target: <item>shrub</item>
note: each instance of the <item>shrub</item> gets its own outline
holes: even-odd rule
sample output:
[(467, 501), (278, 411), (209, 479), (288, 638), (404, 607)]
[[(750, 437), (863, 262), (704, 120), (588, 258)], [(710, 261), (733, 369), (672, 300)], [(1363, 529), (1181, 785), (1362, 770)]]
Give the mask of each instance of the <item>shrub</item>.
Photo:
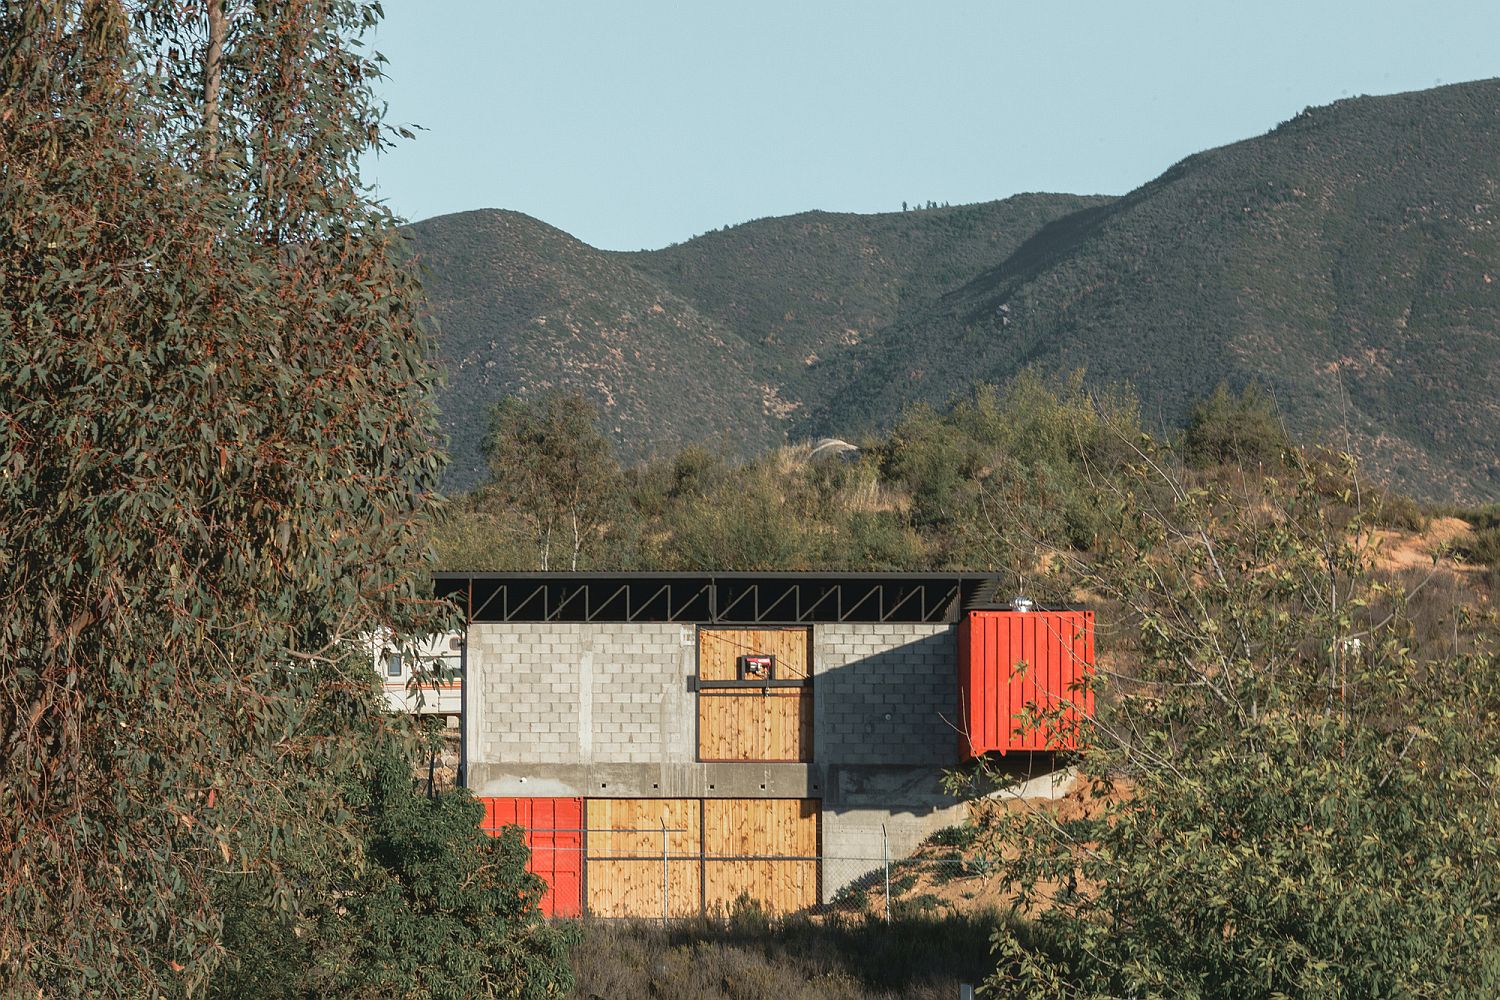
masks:
[(1283, 454), (1293, 443), (1271, 399), (1252, 383), (1237, 396), (1231, 393), (1226, 384), (1221, 383), (1208, 398), (1193, 405), (1178, 446), (1183, 459), (1191, 467), (1201, 468), (1222, 465), (1262, 468), (1279, 466)]
[(250, 996), (272, 1000), (310, 996), (377, 998), (392, 996), (441, 1000), (560, 997), (571, 988), (570, 931), (544, 923), (538, 907), (546, 885), (524, 869), (529, 854), (516, 827), (493, 839), (480, 830), (483, 809), (462, 788), (431, 797), (416, 793), (409, 756), (394, 738), (376, 741), (368, 781), (349, 792), (362, 834), (364, 867), (347, 869), (340, 891), (302, 922), (275, 905), (261, 879), (226, 884), (228, 961), (214, 981), (212, 995), (226, 998)]
[(996, 941), (1003, 961), (991, 985), (1037, 997), (1198, 996), (1260, 997), (1493, 996), (1500, 990), (1500, 945), (1492, 931), (1500, 915), (1500, 803), (1494, 763), (1500, 759), (1500, 666), (1481, 636), (1468, 645), (1417, 652), (1408, 605), (1392, 583), (1371, 577), (1359, 544), (1360, 525), (1331, 518), (1314, 469), (1293, 467), (1294, 482), (1237, 496), (1222, 489), (1177, 489), (1170, 507), (1126, 503), (1116, 528), (1122, 547), (1091, 567), (1084, 584), (1118, 602), (1135, 643), (1135, 667), (1116, 673), (1077, 764), (1095, 805), (1062, 827), (1040, 812), (999, 815), (994, 829), (1003, 880), (1035, 922), (1030, 940), (1008, 928)]

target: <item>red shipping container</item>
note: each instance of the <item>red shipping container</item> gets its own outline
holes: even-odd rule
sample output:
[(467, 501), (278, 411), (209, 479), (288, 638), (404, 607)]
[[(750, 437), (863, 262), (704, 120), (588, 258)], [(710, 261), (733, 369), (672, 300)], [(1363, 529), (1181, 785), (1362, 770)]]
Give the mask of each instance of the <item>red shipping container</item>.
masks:
[(541, 903), (542, 914), (549, 917), (581, 917), (581, 893), (583, 807), (581, 798), (478, 798), (486, 810), (481, 828), (491, 836), (498, 836), (505, 827), (515, 825), (523, 828), (525, 841), (532, 854), (527, 869), (547, 881), (548, 890)]
[[(988, 752), (1043, 751), (1076, 748), (1075, 726), (1094, 711), (1091, 684), (1079, 686), (1094, 670), (1093, 611), (970, 611), (959, 623), (960, 722), (964, 733), (960, 738), (960, 753), (969, 758)], [(1062, 710), (1055, 722), (1027, 727), (1022, 719), (1033, 709), (1041, 715)]]

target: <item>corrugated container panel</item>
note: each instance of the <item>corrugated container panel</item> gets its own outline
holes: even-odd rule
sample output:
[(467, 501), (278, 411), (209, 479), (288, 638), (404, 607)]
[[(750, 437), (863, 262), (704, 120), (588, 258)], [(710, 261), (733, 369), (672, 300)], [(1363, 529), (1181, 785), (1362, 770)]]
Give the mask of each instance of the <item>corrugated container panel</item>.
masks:
[[(969, 758), (986, 752), (1033, 751), (1074, 748), (1073, 728), (1094, 710), (1091, 686), (1079, 691), (1080, 682), (1092, 672), (1094, 663), (1093, 611), (970, 611), (959, 625), (959, 709), (967, 734), (961, 738), (961, 752)], [(1027, 725), (1018, 717), (1034, 710), (1043, 714), (1063, 709), (1057, 724)]]
[(485, 809), (483, 830), (496, 837), (506, 826), (522, 826), (525, 841), (532, 854), (527, 869), (546, 880), (548, 890), (541, 903), (542, 912), (549, 917), (581, 917), (583, 848), (583, 807), (581, 798), (479, 798)]

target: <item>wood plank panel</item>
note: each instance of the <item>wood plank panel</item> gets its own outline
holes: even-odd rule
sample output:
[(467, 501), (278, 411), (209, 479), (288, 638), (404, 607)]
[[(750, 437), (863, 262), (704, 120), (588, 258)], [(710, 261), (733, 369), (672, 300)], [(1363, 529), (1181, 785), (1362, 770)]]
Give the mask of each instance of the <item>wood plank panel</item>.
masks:
[(819, 818), (821, 802), (817, 799), (709, 799), (704, 802), (703, 829), (704, 851), (706, 857), (778, 856), (809, 857), (817, 855)]
[(820, 799), (723, 799), (704, 802), (704, 899), (707, 910), (729, 910), (742, 894), (772, 913), (793, 913), (816, 905), (818, 897), (818, 862), (809, 859), (817, 856)]
[[(587, 873), (589, 915), (600, 917), (630, 917), (659, 918), (663, 916), (662, 864), (660, 860), (605, 861), (589, 859)], [(694, 916), (700, 913), (700, 893), (701, 863), (697, 861), (668, 861), (667, 866), (666, 917)]]
[(661, 826), (667, 827), (667, 852), (669, 856), (696, 856), (701, 852), (699, 804), (696, 799), (591, 799), (586, 800), (589, 858), (609, 859), (643, 857), (660, 860), (663, 850)]
[(813, 746), (813, 703), (811, 690), (800, 688), (771, 688), (763, 690), (709, 690), (698, 693), (698, 759), (708, 761), (811, 761)]
[(663, 823), (668, 829), (666, 836), (666, 916), (678, 917), (698, 914), (701, 907), (701, 850), (699, 801), (692, 799), (589, 799), (586, 803), (588, 833), (587, 888), (589, 914), (606, 917), (663, 917)]
[(817, 862), (780, 860), (742, 862), (704, 861), (704, 899), (707, 912), (728, 914), (743, 895), (769, 913), (781, 915), (799, 912), (815, 906), (818, 900), (818, 881)]
[(701, 680), (737, 680), (737, 657), (747, 654), (773, 654), (776, 658), (776, 680), (807, 679), (811, 677), (811, 630), (805, 627), (789, 628), (735, 629), (703, 629), (698, 632), (699, 652), (698, 675)]

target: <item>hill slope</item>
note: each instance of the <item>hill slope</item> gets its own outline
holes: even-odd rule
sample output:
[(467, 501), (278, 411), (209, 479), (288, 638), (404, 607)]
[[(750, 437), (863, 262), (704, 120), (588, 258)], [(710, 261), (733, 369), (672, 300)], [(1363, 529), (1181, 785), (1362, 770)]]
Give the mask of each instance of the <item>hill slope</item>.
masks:
[(472, 488), (482, 477), (480, 446), (490, 405), (504, 395), (561, 387), (582, 391), (602, 407), (608, 430), (626, 458), (638, 458), (691, 441), (706, 441), (745, 454), (783, 440), (788, 419), (804, 407), (803, 374), (818, 359), (838, 356), (910, 310), (924, 307), (1014, 250), (1042, 226), (1099, 200), (1066, 195), (1027, 195), (988, 204), (878, 215), (812, 213), (748, 223), (654, 252), (618, 253), (598, 250), (520, 213), (486, 210), (439, 217), (407, 227), (439, 329), (449, 384), (438, 401), (454, 459), (446, 481), (450, 489)]
[(1347, 440), (1397, 485), (1418, 495), (1473, 500), (1500, 498), (1500, 398), (1489, 388), (1500, 379), (1500, 80), (1385, 97), (1359, 98), (1308, 111), (1266, 135), (1190, 157), (1122, 199), (1030, 194), (988, 204), (865, 216), (816, 212), (751, 222), (649, 253), (605, 253), (516, 212), (481, 211), (429, 220), (407, 230), (423, 263), (451, 382), (439, 402), (456, 458), (447, 485), (467, 489), (481, 477), (479, 448), (489, 405), (502, 395), (559, 386), (582, 390), (604, 407), (606, 426), (627, 459), (697, 440), (746, 454), (791, 436), (849, 435), (886, 426), (912, 401), (942, 402), (980, 380), (1000, 382), (1030, 364), (1051, 372), (1086, 367), (1093, 382), (1131, 382), (1149, 422), (1171, 427), (1218, 382), (1261, 382), (1274, 393), (1293, 430)]
[(563, 387), (583, 391), (604, 407), (612, 434), (640, 454), (698, 436), (705, 415), (721, 408), (754, 415), (739, 428), (746, 447), (763, 447), (780, 440), (763, 413), (775, 403), (759, 380), (758, 356), (739, 337), (613, 255), (598, 251), (519, 212), (478, 211), (433, 219), (409, 228), (432, 312), (437, 320), (448, 383), (437, 402), (453, 458), (446, 479), (449, 489), (468, 489), (482, 480), (481, 444), (492, 404), (506, 395)]
[(1302, 114), (1264, 136), (1190, 157), (1129, 196), (1061, 219), (933, 307), (908, 317), (824, 371), (824, 399), (800, 427), (807, 431), (884, 424), (911, 400), (939, 401), (976, 379), (1002, 380), (1029, 363), (1050, 370), (1086, 366), (1093, 380), (1132, 382), (1149, 417), (1176, 424), (1190, 402), (1222, 380), (1265, 383), (1296, 430), (1349, 437), (1368, 463), (1418, 495), (1479, 499), (1500, 496), (1500, 461), (1493, 444), (1500, 431), (1500, 212), (1500, 81), (1485, 81), (1396, 96), (1352, 99)]

